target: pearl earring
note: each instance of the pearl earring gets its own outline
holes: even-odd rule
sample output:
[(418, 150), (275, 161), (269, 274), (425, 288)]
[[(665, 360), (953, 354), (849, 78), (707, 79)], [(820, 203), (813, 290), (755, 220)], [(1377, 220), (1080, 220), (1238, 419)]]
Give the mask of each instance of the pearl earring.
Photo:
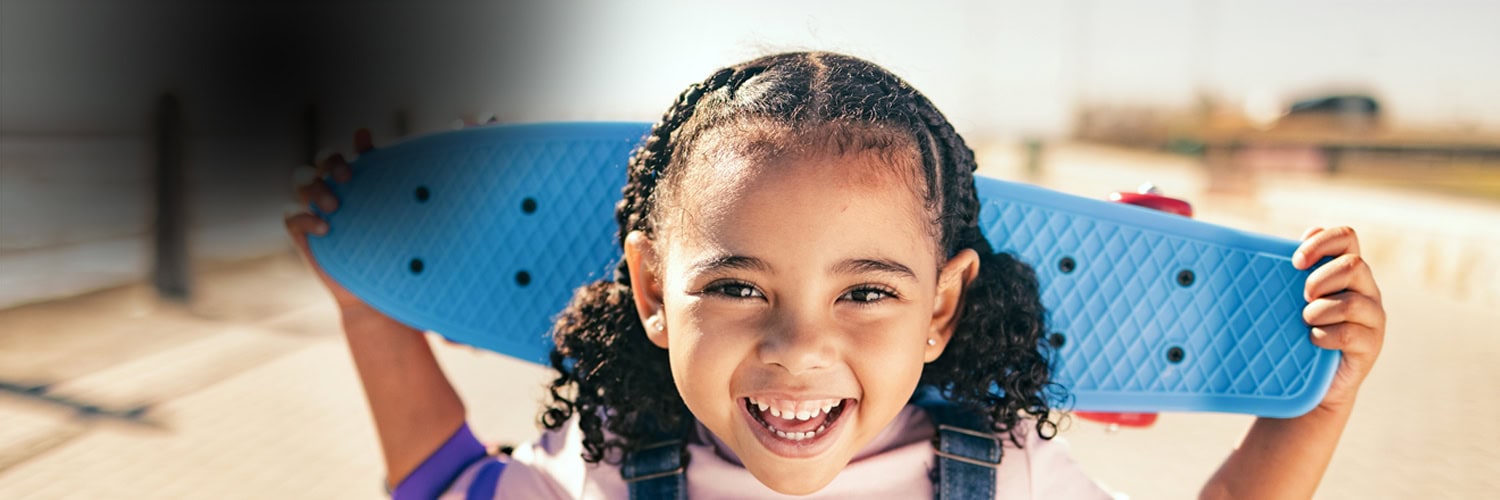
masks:
[(938, 343), (937, 342), (935, 338), (927, 338), (926, 342), (928, 346), (934, 346)]
[(663, 330), (663, 323), (662, 319), (659, 315), (655, 315), (648, 319), (648, 325), (652, 330), (659, 331)]

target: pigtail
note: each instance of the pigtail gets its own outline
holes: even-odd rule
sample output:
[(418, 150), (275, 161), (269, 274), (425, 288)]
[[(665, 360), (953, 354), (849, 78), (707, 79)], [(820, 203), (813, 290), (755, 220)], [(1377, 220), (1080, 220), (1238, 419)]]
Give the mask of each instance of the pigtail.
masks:
[(559, 373), (549, 388), (552, 400), (541, 416), (543, 426), (557, 430), (576, 414), (583, 435), (584, 459), (590, 462), (619, 459), (611, 450), (632, 451), (652, 436), (683, 435), (692, 427), (689, 412), (672, 382), (667, 352), (651, 343), (639, 319), (629, 286), (609, 281), (600, 281), (578, 289), (571, 303), (556, 320), (554, 327), (555, 348), (550, 355), (550, 364)]
[(1017, 431), (1023, 415), (1035, 419), (1035, 429), (1041, 438), (1049, 439), (1057, 433), (1056, 415), (1051, 403), (1066, 397), (1066, 390), (1051, 380), (1051, 346), (1045, 343), (1045, 309), (1040, 300), (1039, 287), (1033, 268), (1009, 253), (995, 253), (976, 227), (965, 231), (964, 247), (973, 249), (980, 255), (979, 274), (964, 292), (961, 314), (948, 349), (923, 371), (923, 383), (937, 387), (949, 400), (983, 413), (990, 419), (995, 432), (1009, 435), (1018, 444)]
[(1046, 333), (1045, 311), (1034, 269), (1011, 254), (995, 252), (978, 225), (980, 206), (973, 175), (978, 168), (973, 152), (942, 113), (922, 95), (912, 90), (912, 113), (941, 153), (934, 169), (938, 172), (942, 203), (939, 222), (942, 227), (942, 245), (950, 257), (960, 249), (973, 249), (980, 256), (979, 273), (963, 294), (963, 303), (954, 335), (943, 355), (924, 369), (923, 383), (937, 388), (950, 400), (986, 415), (996, 433), (1008, 434), (1019, 447), (1018, 425), (1023, 417), (1033, 418), (1037, 435), (1046, 440), (1056, 435), (1058, 424), (1052, 403), (1068, 399), (1067, 389), (1052, 380), (1051, 361), (1052, 347), (1044, 341)]
[[(587, 462), (618, 461), (625, 454), (665, 437), (683, 437), (691, 430), (693, 421), (672, 380), (668, 353), (650, 342), (635, 307), (627, 261), (620, 259), (614, 277), (578, 288), (567, 307), (556, 318), (552, 332), (555, 347), (548, 358), (557, 375), (549, 386), (550, 398), (539, 419), (547, 429), (560, 429), (576, 415)], [(632, 155), (621, 200), (616, 204), (616, 220), (620, 228), (618, 238), (621, 246), (631, 231), (653, 232), (652, 213), (656, 206), (657, 188), (682, 141), (679, 136), (705, 94), (744, 81), (746, 73), (727, 68), (684, 90)]]

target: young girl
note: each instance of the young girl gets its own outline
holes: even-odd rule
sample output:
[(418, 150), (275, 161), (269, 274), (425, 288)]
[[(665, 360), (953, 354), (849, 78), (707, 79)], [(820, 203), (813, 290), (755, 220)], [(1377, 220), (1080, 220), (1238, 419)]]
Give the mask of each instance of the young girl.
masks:
[[(340, 306), (345, 333), (374, 415), (395, 497), (627, 498), (815, 496), (821, 498), (1092, 498), (1107, 497), (1051, 439), (1057, 429), (1059, 387), (1050, 380), (1044, 316), (1033, 271), (1010, 255), (994, 253), (979, 230), (973, 154), (940, 111), (907, 83), (870, 62), (829, 53), (784, 53), (724, 68), (682, 93), (630, 160), (627, 186), (616, 210), (624, 256), (613, 279), (583, 286), (556, 320), (551, 364), (558, 374), (540, 420), (548, 432), (508, 455), (489, 456), (465, 425), (464, 409), (420, 333), (374, 311), (316, 269)], [(1317, 346), (1345, 351), (1333, 386), (1316, 410), (1294, 419), (1260, 419), (1203, 491), (1209, 497), (1271, 498), (1312, 496), (1350, 413), (1357, 389), (1378, 354), (1385, 326), (1381, 298), (1350, 229), (1309, 230), (1292, 264), (1303, 269), (1326, 257), (1335, 257), (1307, 280), (1305, 317)], [(327, 223), (303, 212), (286, 221), (306, 257), (306, 234), (324, 235)], [(338, 202), (321, 179), (301, 188), (302, 197), (331, 212)], [(352, 172), (336, 155), (319, 166), (334, 182), (346, 181)], [(371, 149), (369, 133), (355, 133), (355, 150)]]

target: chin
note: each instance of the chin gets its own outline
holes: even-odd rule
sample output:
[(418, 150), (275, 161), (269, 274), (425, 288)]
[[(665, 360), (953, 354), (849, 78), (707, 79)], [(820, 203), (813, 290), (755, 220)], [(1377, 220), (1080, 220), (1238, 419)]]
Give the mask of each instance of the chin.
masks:
[(818, 492), (828, 485), (838, 474), (843, 467), (810, 466), (810, 464), (779, 464), (770, 470), (756, 470), (761, 468), (750, 468), (750, 472), (763, 484), (777, 493), (788, 495), (808, 495)]

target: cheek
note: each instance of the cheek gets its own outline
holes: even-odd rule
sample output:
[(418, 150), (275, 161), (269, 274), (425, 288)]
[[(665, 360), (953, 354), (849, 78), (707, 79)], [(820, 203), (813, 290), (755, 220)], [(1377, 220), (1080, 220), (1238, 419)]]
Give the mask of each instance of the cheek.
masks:
[(905, 406), (912, 392), (918, 383), (924, 366), (925, 342), (929, 318), (925, 315), (913, 314), (886, 323), (877, 327), (873, 325), (858, 335), (853, 336), (851, 354), (848, 361), (865, 392), (865, 400), (868, 410), (881, 417), (892, 416)]
[(904, 306), (899, 310), (860, 314), (856, 312), (847, 315), (843, 320), (851, 348), (861, 354), (857, 358), (879, 359), (885, 362), (904, 361), (900, 367), (916, 367), (919, 371), (926, 344), (930, 322), (931, 301), (919, 299), (912, 304)]
[(693, 308), (681, 308), (682, 314), (669, 323), (674, 327), (669, 330), (669, 353), (674, 381), (687, 406), (701, 419), (723, 418), (728, 416), (732, 375), (749, 353), (751, 344), (746, 341), (748, 337), (729, 325), (718, 324), (706, 318)]
[(925, 344), (921, 336), (907, 335), (893, 335), (878, 339), (862, 339), (855, 342), (855, 354), (848, 359), (868, 391), (873, 389), (872, 385), (886, 385), (893, 382), (905, 383), (908, 378), (913, 386), (920, 375), (924, 362)]

